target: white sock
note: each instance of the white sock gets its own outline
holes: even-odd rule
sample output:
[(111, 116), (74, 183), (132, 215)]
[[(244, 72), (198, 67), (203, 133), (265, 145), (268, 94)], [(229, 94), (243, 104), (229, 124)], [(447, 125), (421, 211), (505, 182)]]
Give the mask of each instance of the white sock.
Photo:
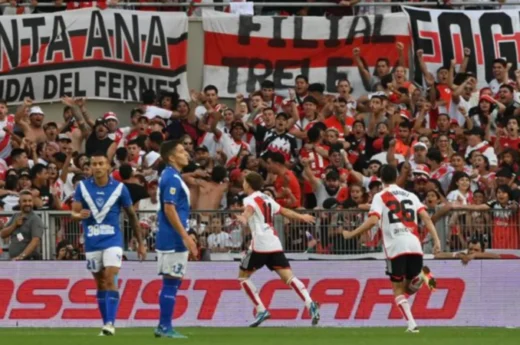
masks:
[(294, 277), (290, 278), (292, 279), (289, 279), (288, 285), (290, 285), (298, 295), (305, 303), (306, 308), (309, 309), (312, 302), (312, 300), (305, 286), (298, 278)]
[(252, 282), (248, 279), (243, 279), (245, 280), (240, 280), (240, 283), (247, 295), (253, 303), (255, 305), (257, 313), (264, 312), (266, 309), (257, 292), (256, 288)]
[(413, 317), (411, 310), (410, 305), (407, 299), (404, 295), (400, 295), (395, 298), (395, 301), (408, 323), (408, 328), (413, 328), (417, 327), (417, 325)]

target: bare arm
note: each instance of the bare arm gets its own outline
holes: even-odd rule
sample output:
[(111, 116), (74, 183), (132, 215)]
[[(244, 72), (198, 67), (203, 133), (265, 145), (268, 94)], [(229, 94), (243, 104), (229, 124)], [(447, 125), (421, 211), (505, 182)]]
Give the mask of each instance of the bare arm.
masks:
[(419, 214), (420, 217), (425, 226), (429, 232), (434, 242), (434, 252), (439, 251), (440, 251), (440, 241), (437, 232), (433, 223), (429, 215), (426, 210), (423, 209)]
[[(0, 237), (3, 239), (8, 238), (11, 234), (19, 225), (17, 224), (18, 218), (14, 220), (13, 221), (10, 225), (3, 228), (0, 232)], [(19, 215), (18, 217), (20, 217)]]
[(304, 221), (306, 222), (307, 220), (306, 216), (309, 216), (307, 215), (301, 214), (293, 211), (289, 209), (282, 207), (280, 209), (280, 213), (281, 215), (290, 219)]
[(464, 48), (464, 57), (463, 61), (459, 70), (460, 73), (465, 73), (467, 69), (467, 67), (469, 63), (469, 58), (471, 54), (471, 50), (468, 48)]
[(363, 224), (353, 231), (343, 231), (343, 237), (346, 239), (357, 237), (362, 234), (371, 229), (378, 223), (379, 219), (379, 217), (375, 215), (371, 215)]
[(370, 72), (366, 69), (364, 64), (360, 56), (360, 49), (358, 48), (354, 48), (353, 51), (354, 62), (357, 67), (364, 84), (366, 84), (369, 88), (370, 86), (370, 78), (371, 80)]
[(130, 206), (124, 208), (126, 214), (128, 218), (131, 229), (133, 229), (134, 235), (136, 239), (139, 246), (143, 245), (143, 239), (141, 227), (140, 227), (138, 218), (136, 213), (132, 206)]
[(306, 180), (310, 183), (313, 191), (314, 191), (318, 188), (320, 181), (320, 180), (315, 177), (312, 170), (311, 171), (310, 165), (308, 159), (301, 159), (301, 162), (304, 167), (304, 176)]
[(418, 60), (420, 69), (428, 85), (429, 83), (434, 84), (435, 80), (434, 76), (429, 72), (423, 58), (423, 50), (421, 49), (416, 52), (417, 60)]

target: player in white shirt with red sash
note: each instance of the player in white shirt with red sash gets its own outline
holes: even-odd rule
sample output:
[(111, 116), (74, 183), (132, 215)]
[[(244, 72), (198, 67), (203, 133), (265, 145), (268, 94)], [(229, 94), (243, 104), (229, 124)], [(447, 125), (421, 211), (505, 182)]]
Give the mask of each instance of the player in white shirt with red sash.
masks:
[(434, 240), (434, 254), (440, 252), (440, 242), (435, 228), (425, 208), (416, 195), (401, 188), (396, 185), (397, 171), (395, 167), (385, 164), (381, 169), (381, 179), (385, 188), (374, 196), (368, 218), (360, 227), (353, 231), (344, 231), (343, 235), (346, 240), (360, 235), (378, 224), (382, 231), (384, 252), (387, 258), (387, 273), (390, 277), (396, 302), (408, 324), (407, 332), (418, 333), (418, 329), (405, 294), (411, 295), (418, 291), (425, 282), (430, 289), (434, 289), (436, 284), (427, 267), (423, 267), (423, 252), (419, 239), (416, 234), (420, 218)]
[(264, 266), (275, 271), (286, 284), (292, 287), (305, 304), (311, 315), (312, 325), (316, 325), (319, 321), (320, 317), (318, 304), (312, 300), (304, 284), (294, 276), (284, 252), (273, 223), (275, 214), (280, 214), (288, 218), (302, 221), (308, 223), (314, 223), (314, 216), (297, 213), (282, 207), (271, 198), (260, 191), (263, 187), (264, 182), (262, 177), (257, 173), (251, 172), (245, 177), (243, 185), (244, 191), (248, 196), (243, 200), (245, 211), (237, 217), (238, 221), (244, 225), (248, 225), (252, 234), (252, 241), (251, 246), (240, 265), (239, 280), (242, 287), (248, 296), (256, 306), (256, 319), (249, 327), (257, 327), (271, 316), (261, 300), (257, 291), (250, 278), (253, 273)]

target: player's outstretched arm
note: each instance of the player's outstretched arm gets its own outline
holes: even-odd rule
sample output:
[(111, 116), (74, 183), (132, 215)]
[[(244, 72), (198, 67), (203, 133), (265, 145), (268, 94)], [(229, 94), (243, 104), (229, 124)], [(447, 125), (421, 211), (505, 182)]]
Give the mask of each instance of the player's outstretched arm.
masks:
[(348, 231), (344, 230), (342, 234), (343, 234), (344, 239), (350, 239), (358, 236), (371, 229), (378, 223), (379, 219), (379, 217), (375, 215), (371, 215), (363, 224), (353, 231)]
[(298, 213), (286, 208), (281, 207), (280, 210), (280, 214), (285, 217), (290, 218), (288, 219), (299, 220), (308, 223), (315, 223), (315, 217), (311, 215), (307, 214), (302, 214)]
[(196, 245), (192, 238), (188, 234), (181, 221), (174, 204), (170, 203), (166, 203), (164, 206), (164, 210), (169, 222), (178, 233), (181, 237), (184, 243), (194, 258), (198, 256), (198, 250)]
[(146, 260), (146, 248), (143, 241), (143, 233), (139, 223), (137, 215), (134, 210), (132, 205), (124, 208), (126, 214), (128, 218), (131, 229), (133, 229), (134, 235), (136, 239), (138, 244), (137, 253), (140, 260)]
[(243, 225), (247, 225), (248, 220), (254, 213), (254, 211), (252, 207), (250, 206), (246, 206), (245, 209), (242, 214), (241, 214), (237, 216), (237, 220)]
[(429, 232), (434, 242), (433, 253), (436, 254), (440, 252), (440, 241), (437, 232), (433, 223), (429, 215), (426, 210), (423, 209), (423, 210), (419, 212), (419, 215), (424, 225), (425, 225)]

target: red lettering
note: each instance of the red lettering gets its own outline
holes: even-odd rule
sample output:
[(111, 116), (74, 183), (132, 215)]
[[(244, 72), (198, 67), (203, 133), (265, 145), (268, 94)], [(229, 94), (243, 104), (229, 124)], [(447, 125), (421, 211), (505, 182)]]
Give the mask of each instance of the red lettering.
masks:
[[(337, 305), (337, 311), (336, 309), (335, 319), (348, 319), (350, 316), (355, 304), (358, 293), (359, 293), (360, 287), (358, 280), (354, 279), (323, 279), (315, 284), (311, 292), (311, 298), (322, 305), (327, 304), (333, 304)], [(306, 308), (302, 318), (306, 319), (310, 319), (310, 314)], [(341, 294), (328, 294), (329, 290), (342, 290)]]
[[(159, 300), (159, 296), (162, 285), (162, 280), (157, 279), (152, 281), (147, 284), (143, 290), (142, 295), (142, 301), (147, 304), (152, 304), (158, 306)], [(135, 320), (159, 320), (159, 311), (158, 307), (153, 309), (138, 309), (135, 314)], [(188, 305), (188, 301), (186, 297), (177, 295), (176, 299), (176, 303), (174, 313), (174, 319), (179, 317), (183, 315), (187, 309)], [(179, 289), (180, 290), (187, 290), (190, 285), (191, 280), (183, 280)]]
[(442, 55), (440, 39), (439, 34), (438, 32), (420, 31), (419, 33), (419, 37), (427, 39), (430, 39), (432, 43), (434, 55), (424, 55), (424, 62), (429, 63), (438, 63), (438, 64), (442, 63)]
[(61, 309), (63, 303), (62, 298), (58, 295), (39, 295), (35, 294), (35, 291), (40, 290), (62, 290), (67, 289), (69, 283), (69, 279), (30, 279), (23, 282), (18, 288), (16, 296), (18, 302), (24, 304), (42, 304), (44, 308), (20, 308), (12, 309), (9, 317), (12, 319), (49, 319), (57, 315)]
[[(292, 288), (279, 279), (276, 280), (272, 280), (266, 283), (262, 288), (259, 295), (265, 305), (269, 310), (271, 314), (271, 319), (285, 320), (290, 319), (296, 319), (298, 315), (300, 309), (294, 309), (268, 308), (272, 300), (274, 295), (277, 290), (292, 290)], [(309, 283), (309, 279), (300, 279), (307, 288)]]
[[(374, 308), (378, 304), (391, 304), (391, 310), (389, 315), (389, 319), (398, 319), (403, 317), (395, 304), (395, 299), (392, 290), (391, 282), (387, 279), (367, 279), (365, 287), (355, 315), (355, 319), (370, 319)], [(382, 294), (380, 290), (389, 290), (389, 293)]]
[(124, 289), (121, 293), (120, 298), (120, 302), (118, 310), (117, 319), (120, 320), (128, 320), (131, 316), (142, 283), (142, 279), (128, 279), (125, 284)]
[(420, 289), (416, 295), (412, 308), (412, 313), (416, 319), (450, 319), (454, 318), (459, 308), (465, 289), (465, 284), (463, 280), (458, 278), (447, 278), (443, 279), (437, 279), (437, 290), (448, 290), (443, 305), (439, 308), (429, 308), (428, 305), (432, 292), (426, 288)]
[(0, 319), (4, 318), (12, 297), (14, 290), (14, 282), (10, 279), (0, 279)]
[(90, 308), (67, 308), (63, 311), (62, 318), (65, 319), (100, 319), (101, 316), (97, 307), (97, 299), (95, 293), (88, 293), (88, 291), (96, 291), (97, 287), (94, 279), (83, 279), (76, 282), (69, 291), (69, 298), (70, 302), (80, 304), (91, 304), (96, 307)]
[(223, 291), (230, 290), (241, 290), (240, 283), (235, 279), (227, 279), (217, 280), (209, 279), (207, 280), (197, 280), (194, 285), (193, 290), (205, 290), (206, 292), (197, 318), (200, 320), (209, 320), (213, 319), (214, 314), (216, 310)]

